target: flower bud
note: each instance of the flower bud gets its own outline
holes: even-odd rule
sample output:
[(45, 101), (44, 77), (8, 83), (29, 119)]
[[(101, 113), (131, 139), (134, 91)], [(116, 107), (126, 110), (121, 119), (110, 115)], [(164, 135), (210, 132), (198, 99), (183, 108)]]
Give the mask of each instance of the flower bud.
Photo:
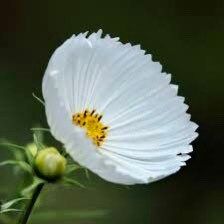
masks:
[(36, 155), (38, 150), (36, 144), (34, 143), (30, 143), (26, 145), (26, 148), (30, 153), (34, 158)]
[(35, 160), (35, 167), (37, 175), (42, 178), (48, 181), (54, 181), (58, 179), (63, 175), (66, 168), (66, 159), (58, 152), (56, 148), (52, 147), (48, 147), (50, 148), (46, 148), (38, 152), (36, 157)]

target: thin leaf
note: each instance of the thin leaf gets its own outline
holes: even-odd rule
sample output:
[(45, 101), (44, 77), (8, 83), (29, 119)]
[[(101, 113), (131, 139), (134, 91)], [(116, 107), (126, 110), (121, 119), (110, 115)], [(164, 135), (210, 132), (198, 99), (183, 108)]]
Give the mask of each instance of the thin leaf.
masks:
[(68, 165), (67, 165), (65, 173), (68, 174), (69, 174), (75, 171), (75, 170), (82, 169), (84, 168), (76, 164), (70, 164)]
[(87, 179), (89, 180), (90, 179), (89, 170), (88, 169), (77, 164), (71, 164), (67, 165), (67, 167), (65, 173), (68, 174), (69, 174), (79, 169), (84, 169), (85, 174)]
[(25, 171), (31, 173), (31, 175), (33, 171), (30, 165), (27, 163), (23, 161), (11, 160), (7, 160), (2, 162), (1, 161), (0, 166), (10, 165), (14, 165), (18, 166)]
[(83, 168), (85, 169), (85, 174), (87, 179), (90, 180), (89, 170), (87, 168)]
[(15, 144), (11, 143), (6, 140), (1, 139), (0, 142), (0, 146), (6, 147), (5, 148), (10, 150), (13, 154), (15, 159), (18, 160), (23, 160), (25, 155), (25, 147)]
[(50, 211), (35, 213), (33, 214), (32, 219), (33, 222), (39, 222), (37, 223), (44, 222), (48, 222), (53, 220), (62, 221), (62, 222), (70, 220), (79, 219), (93, 219), (106, 218), (104, 217), (108, 216), (109, 212), (108, 210), (102, 210), (84, 211), (69, 211), (65, 210), (67, 211)]
[(11, 212), (21, 212), (24, 210), (18, 209), (8, 209), (4, 210), (2, 210), (1, 209), (0, 214)]
[(73, 179), (64, 177), (62, 180), (63, 183), (70, 185), (74, 185), (78, 186), (82, 188), (86, 188), (84, 185)]
[(1, 205), (1, 212), (3, 210), (7, 210), (8, 209), (12, 206), (21, 201), (25, 200), (29, 200), (29, 198), (21, 197), (23, 198), (17, 198), (9, 201)]
[(10, 143), (4, 142), (0, 142), (1, 147), (2, 146), (5, 146), (9, 148), (13, 148), (23, 150), (27, 149), (23, 146), (18, 145)]
[(33, 136), (34, 142), (36, 145), (38, 149), (39, 150), (44, 148), (44, 146), (40, 140), (39, 140), (37, 135), (34, 133), (33, 132)]
[(31, 128), (30, 130), (35, 132), (36, 131), (49, 132), (50, 132), (50, 129), (46, 128)]
[[(29, 144), (28, 146), (27, 144), (25, 153), (28, 161), (30, 165), (33, 165), (34, 161), (34, 156), (36, 156), (31, 153), (33, 152), (31, 152), (29, 147), (31, 146)], [(35, 143), (34, 146), (36, 147)], [(32, 144), (31, 142), (30, 144)]]
[(28, 186), (21, 191), (21, 195), (26, 197), (31, 195), (34, 189), (40, 184), (46, 182), (43, 180), (38, 178), (34, 178), (33, 182)]
[(36, 93), (32, 93), (32, 96), (39, 102), (44, 106), (45, 106), (45, 102), (41, 99), (34, 94)]

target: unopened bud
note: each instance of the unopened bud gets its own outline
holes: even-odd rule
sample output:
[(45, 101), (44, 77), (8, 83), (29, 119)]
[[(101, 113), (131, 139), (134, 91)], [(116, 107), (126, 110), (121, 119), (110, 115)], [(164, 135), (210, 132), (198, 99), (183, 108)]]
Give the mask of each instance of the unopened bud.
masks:
[(36, 144), (34, 143), (30, 143), (26, 145), (27, 150), (28, 150), (33, 157), (35, 157), (37, 153), (38, 150)]
[(66, 159), (59, 153), (57, 149), (53, 147), (48, 147), (50, 148), (46, 148), (38, 152), (35, 161), (35, 168), (38, 176), (49, 181), (54, 181), (58, 179), (63, 176), (64, 173), (66, 168)]

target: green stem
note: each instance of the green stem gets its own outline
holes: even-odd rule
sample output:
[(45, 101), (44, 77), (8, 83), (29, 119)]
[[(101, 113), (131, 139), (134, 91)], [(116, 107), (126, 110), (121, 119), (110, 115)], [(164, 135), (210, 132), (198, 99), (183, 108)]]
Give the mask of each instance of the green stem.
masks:
[(42, 189), (43, 189), (44, 183), (40, 183), (35, 189), (33, 193), (32, 197), (28, 204), (26, 208), (26, 210), (19, 221), (19, 223), (17, 224), (26, 224), (29, 218), (30, 214), (31, 214), (36, 201)]

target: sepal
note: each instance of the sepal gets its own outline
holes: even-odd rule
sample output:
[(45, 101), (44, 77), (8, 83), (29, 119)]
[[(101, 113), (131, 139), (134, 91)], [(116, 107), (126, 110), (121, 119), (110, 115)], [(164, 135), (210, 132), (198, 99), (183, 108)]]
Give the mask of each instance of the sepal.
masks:
[(17, 166), (22, 169), (22, 170), (31, 174), (33, 173), (33, 170), (31, 166), (27, 163), (23, 161), (13, 160), (5, 160), (7, 161), (0, 162), (0, 166), (10, 165), (14, 165)]
[(29, 198), (23, 197), (21, 198), (17, 198), (4, 203), (5, 204), (1, 204), (0, 207), (0, 214), (6, 213), (9, 212), (18, 212), (22, 211), (21, 209), (13, 208), (11, 207), (17, 204), (22, 201), (27, 200), (29, 200)]
[(70, 186), (77, 186), (81, 188), (86, 188), (86, 186), (85, 186), (76, 180), (71, 178), (65, 177), (63, 177), (61, 181), (62, 184)]
[(20, 193), (23, 197), (30, 197), (32, 194), (34, 189), (40, 184), (46, 183), (47, 182), (37, 177), (34, 177), (32, 183), (23, 189)]

